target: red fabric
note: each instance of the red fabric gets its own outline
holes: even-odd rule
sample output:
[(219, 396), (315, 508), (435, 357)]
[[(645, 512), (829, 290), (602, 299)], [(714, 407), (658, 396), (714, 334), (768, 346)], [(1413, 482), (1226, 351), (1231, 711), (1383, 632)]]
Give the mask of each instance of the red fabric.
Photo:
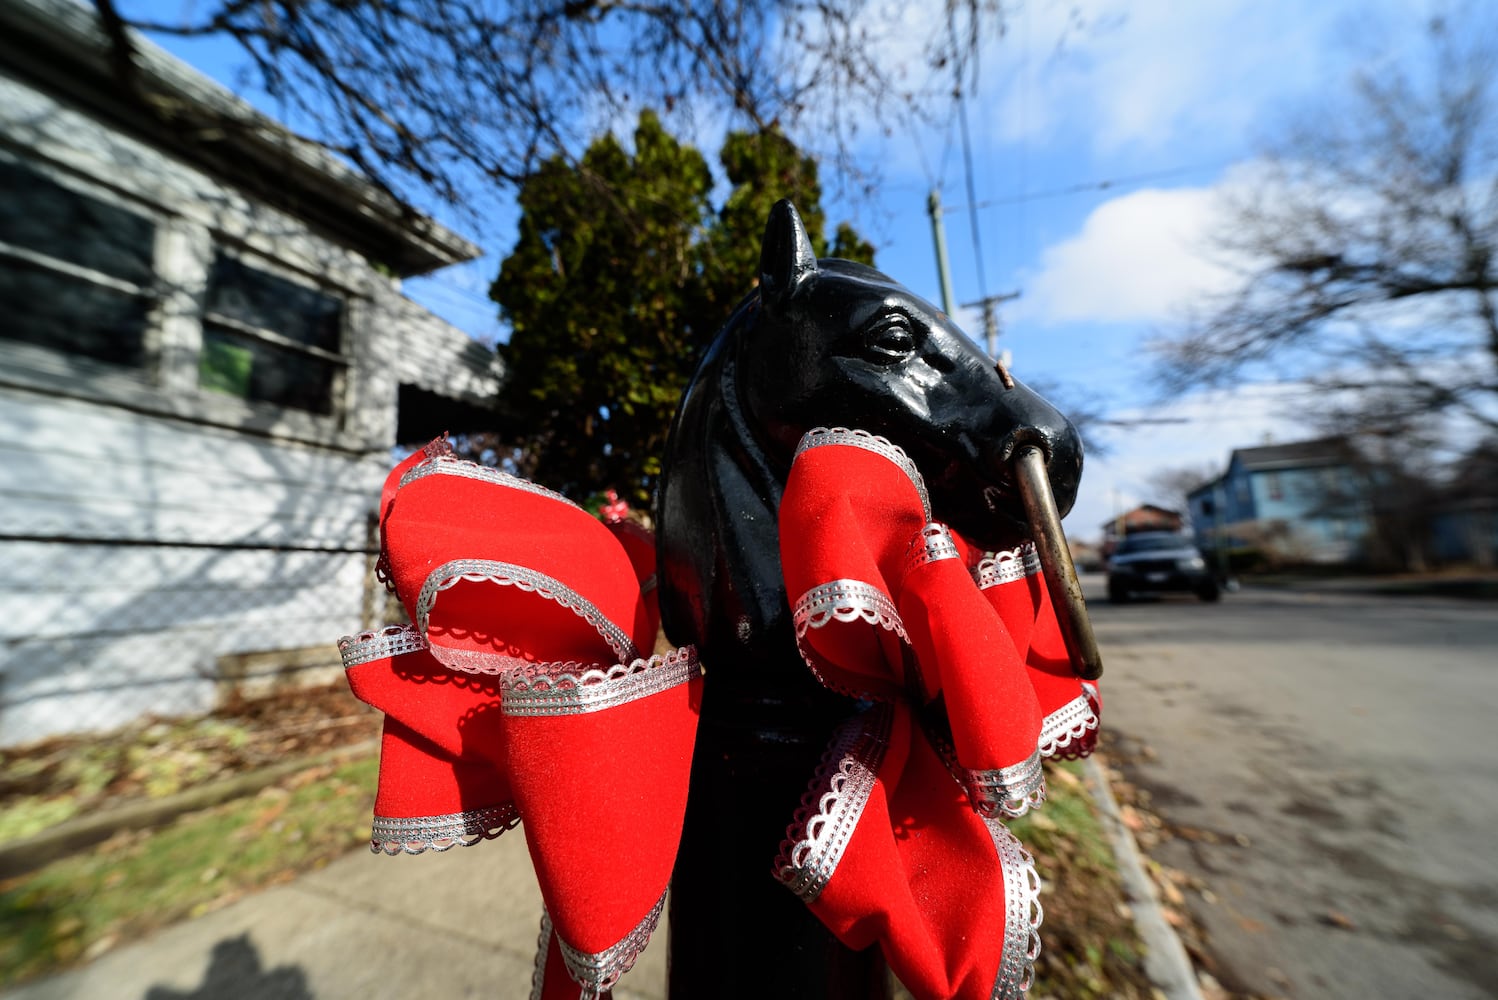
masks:
[[(521, 818), (550, 921), (538, 960), (544, 1000), (605, 992), (645, 943), (670, 877), (683, 822), (702, 682), (693, 654), (621, 663), (627, 655), (649, 656), (656, 638), (654, 539), (632, 522), (604, 524), (561, 498), (494, 472), (455, 462), (438, 443), (393, 471), (381, 499), (382, 567), (423, 635), (397, 629), (356, 637), (344, 650), (350, 684), (357, 696), (386, 713), (376, 817), (386, 852), (437, 845), (453, 819), (462, 839), (492, 835)], [(854, 719), (833, 744), (869, 762), (868, 780), (824, 864), (781, 863), (777, 872), (845, 944), (856, 949), (878, 943), (895, 972), (920, 1000), (1021, 995), (1038, 945), (1037, 886), (1029, 859), (991, 812), (1013, 791), (1017, 809), (1043, 800), (1035, 748), (1058, 720), (1071, 724), (1099, 706), (1094, 691), (1073, 676), (1053, 612), (1038, 574), (981, 590), (969, 565), (978, 554), (930, 520), (918, 474), (887, 441), (836, 430), (795, 458), (781, 506), (781, 558), (803, 656), (829, 687), (890, 702)], [(847, 797), (855, 772), (820, 771), (791, 834), (803, 847), (835, 827), (811, 814)], [(1065, 756), (1091, 749), (1091, 729), (1063, 732)]]
[[(977, 816), (914, 722), (906, 704), (882, 705), (847, 725), (868, 735), (889, 727), (875, 783), (856, 818), (855, 828), (830, 878), (809, 907), (848, 948), (861, 949), (878, 943), (893, 972), (915, 997), (974, 999), (1017, 995), (1027, 983), (1038, 940), (1032, 933), (1040, 918), (1030, 860), (999, 822)], [(1009, 845), (1010, 878), (1006, 879), (999, 846)], [(827, 802), (815, 781), (807, 800)], [(793, 826), (788, 836), (793, 843), (811, 828)], [(1011, 976), (1010, 990), (995, 990), (1001, 975)]]
[[(1101, 707), (1100, 687), (1098, 681), (1084, 682), (1075, 674), (1044, 579), (1038, 569), (1019, 579), (986, 586), (982, 592), (1007, 626), (1017, 655), (1023, 659), (1045, 723), (1041, 749), (1048, 756), (1072, 759), (1088, 756), (1095, 748), (1099, 731)], [(1079, 700), (1089, 706), (1086, 716), (1078, 722), (1077, 705)], [(1058, 740), (1056, 729), (1064, 723), (1066, 727)], [(1022, 560), (1014, 558), (1011, 564), (1020, 565)]]
[(963, 561), (949, 557), (911, 568), (902, 585), (899, 608), (925, 676), (936, 674), (945, 705), (957, 759), (964, 768), (983, 771), (1011, 768), (1026, 761), (1036, 751), (1043, 715), (1033, 687), (1003, 621), (976, 586)]
[(421, 449), (417, 450), (396, 465), (387, 476), (383, 484), (378, 515), (381, 528), (383, 552), (383, 530), (390, 513), (393, 501), (404, 475), (417, 465), (436, 457), (452, 455), (452, 449), (445, 436), (435, 439)]
[[(587, 597), (604, 618), (622, 628), (647, 654), (655, 640), (632, 564), (607, 527), (582, 510), (555, 497), (496, 482), (459, 475), (437, 474), (414, 479), (399, 489), (385, 527), (388, 555), (396, 591), (414, 622), (420, 619), (418, 600), (424, 585), (457, 559), (520, 566), (558, 582)], [(434, 595), (426, 635), (439, 659), (458, 667), (465, 652), (482, 654), (510, 667), (524, 661), (612, 663), (620, 659), (595, 627), (577, 627), (582, 618), (551, 596), (528, 587), (462, 579)]]
[[(565, 963), (557, 936), (548, 919), (540, 941), (537, 958), (537, 967), (533, 973), (531, 1000), (580, 1000), (579, 984), (571, 978)], [(612, 990), (606, 990), (597, 994), (584, 993), (580, 995), (589, 1000), (612, 1000)]]
[(641, 589), (645, 616), (641, 638), (648, 634), (651, 638), (651, 646), (641, 645), (641, 653), (648, 654), (659, 629), (660, 617), (658, 599), (656, 546), (653, 532), (636, 522), (627, 519), (613, 520), (605, 518), (604, 524), (612, 532), (632, 564)]
[[(926, 701), (944, 697), (958, 763), (967, 770), (986, 771), (1014, 767), (1034, 755), (1041, 728), (1040, 708), (1004, 622), (978, 589), (967, 567), (967, 546), (940, 525), (929, 525), (920, 490), (911, 472), (889, 456), (892, 445), (877, 451), (853, 442), (804, 445), (793, 461), (779, 513), (782, 564), (789, 598), (797, 608), (818, 588), (849, 580), (872, 586), (897, 614), (898, 625), (871, 623), (866, 615), (804, 625), (797, 619), (802, 651), (810, 667), (826, 685), (846, 692), (888, 700), (916, 695)], [(931, 536), (945, 544), (944, 557), (910, 563)], [(914, 654), (913, 661), (904, 655), (902, 632)]]
[[(781, 559), (787, 594), (792, 602), (816, 588), (842, 579), (871, 584), (887, 597), (898, 589), (910, 539), (927, 520), (921, 498), (908, 473), (880, 454), (854, 445), (826, 444), (801, 452), (793, 463), (782, 498), (779, 517)], [(847, 621), (835, 620), (803, 632), (803, 651), (812, 653), (809, 663), (825, 685), (848, 693), (890, 699), (903, 694), (904, 669), (899, 636), (863, 617)]]
[(356, 697), (385, 713), (375, 811), (380, 821), (425, 819), (485, 811), (496, 820), (491, 828), (475, 826), (466, 838), (419, 833), (376, 836), (371, 847), (393, 853), (400, 849), (419, 850), (441, 842), (498, 834), (501, 818), (514, 810), (504, 749), (498, 738), (501, 720), (499, 691), (493, 678), (457, 675), (438, 664), (426, 650), (360, 663), (346, 671), (350, 686)]
[(494, 834), (523, 818), (529, 849), (568, 975), (546, 978), (546, 997), (605, 991), (644, 946), (670, 878), (682, 826), (702, 681), (692, 650), (646, 660), (656, 644), (657, 620), (641, 585), (655, 570), (649, 534), (611, 528), (554, 494), (495, 472), (455, 461), (435, 447), (405, 462), (387, 479), (381, 528), (389, 577), (417, 627), (354, 636), (342, 643), (353, 693), (386, 714), (376, 813), (376, 848), (396, 854)]
[(594, 954), (619, 943), (659, 901), (669, 881), (682, 829), (702, 679), (698, 677), (689, 683), (604, 711), (552, 717), (512, 717), (505, 720), (504, 743), (510, 758), (527, 763), (513, 772), (514, 787), (542, 891), (559, 936), (574, 948)]

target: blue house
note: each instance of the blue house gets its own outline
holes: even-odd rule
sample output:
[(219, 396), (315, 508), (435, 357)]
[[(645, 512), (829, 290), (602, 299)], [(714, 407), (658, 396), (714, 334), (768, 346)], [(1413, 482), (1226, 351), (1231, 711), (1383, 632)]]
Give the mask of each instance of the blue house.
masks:
[(1230, 548), (1254, 547), (1273, 561), (1283, 563), (1338, 563), (1357, 557), (1371, 529), (1365, 479), (1359, 475), (1355, 452), (1346, 438), (1332, 437), (1294, 443), (1233, 450), (1224, 475), (1188, 493), (1189, 518), (1198, 541), (1204, 548), (1215, 548), (1219, 538)]
[(1453, 473), (1442, 486), (1439, 500), (1433, 513), (1430, 536), (1430, 555), (1434, 562), (1448, 564), (1465, 564), (1485, 570), (1498, 566), (1498, 441), (1488, 440), (1471, 449), (1454, 465)]

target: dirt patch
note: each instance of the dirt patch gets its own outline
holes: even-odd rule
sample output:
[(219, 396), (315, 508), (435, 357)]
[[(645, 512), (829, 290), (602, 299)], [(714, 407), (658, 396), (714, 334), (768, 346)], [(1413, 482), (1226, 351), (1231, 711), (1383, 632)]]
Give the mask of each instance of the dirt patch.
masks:
[(0, 750), (0, 843), (28, 837), (82, 814), (145, 799), (160, 798), (241, 773), (370, 740), (380, 733), (381, 715), (359, 702), (341, 679), (333, 684), (232, 703), (205, 717), (190, 719), (148, 718), (109, 733), (65, 736)]

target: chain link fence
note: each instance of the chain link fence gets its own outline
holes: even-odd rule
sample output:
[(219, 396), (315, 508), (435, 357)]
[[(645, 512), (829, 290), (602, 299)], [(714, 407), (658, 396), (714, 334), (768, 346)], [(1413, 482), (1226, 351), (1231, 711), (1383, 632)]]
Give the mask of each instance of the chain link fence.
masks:
[(368, 545), (356, 550), (295, 549), (239, 546), (128, 544), (42, 539), (0, 539), (0, 747), (10, 747), (62, 734), (110, 730), (147, 716), (197, 716), (229, 703), (338, 679), (342, 673), (336, 644), (338, 637), (399, 619), (402, 609), (375, 578), (374, 526)]

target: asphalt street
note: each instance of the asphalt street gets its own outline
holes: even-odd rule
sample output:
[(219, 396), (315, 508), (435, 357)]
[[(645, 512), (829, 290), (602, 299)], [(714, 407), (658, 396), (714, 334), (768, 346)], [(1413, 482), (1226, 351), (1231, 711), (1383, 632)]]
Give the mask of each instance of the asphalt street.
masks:
[(1198, 878), (1201, 889), (1187, 894), (1189, 907), (1205, 926), (1223, 985), (1234, 991), (1299, 1000), (1436, 997), (1454, 1000), (1498, 995), (1498, 603), (1449, 599), (1244, 589), (1210, 605), (1185, 596), (1110, 607), (1103, 598), (1101, 577), (1084, 578), (1104, 659), (1104, 723), (1121, 741), (1116, 756), (1126, 776), (1148, 791), (1171, 836), (1147, 851), (1153, 859)]

